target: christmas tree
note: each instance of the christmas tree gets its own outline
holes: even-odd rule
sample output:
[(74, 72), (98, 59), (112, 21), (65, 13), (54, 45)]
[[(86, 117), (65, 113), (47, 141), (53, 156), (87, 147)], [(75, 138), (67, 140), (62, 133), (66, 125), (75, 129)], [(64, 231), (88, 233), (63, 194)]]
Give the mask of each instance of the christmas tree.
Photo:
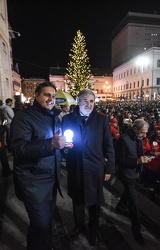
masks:
[(69, 89), (69, 93), (76, 99), (77, 96), (79, 92), (80, 91), (86, 88), (92, 89), (91, 88), (90, 80), (91, 72), (89, 62), (89, 57), (88, 59), (87, 52), (85, 38), (83, 34), (79, 29), (77, 32), (77, 34), (74, 38), (74, 41), (72, 47), (71, 52), (69, 55), (69, 61), (67, 71), (67, 76), (69, 80), (67, 81)]

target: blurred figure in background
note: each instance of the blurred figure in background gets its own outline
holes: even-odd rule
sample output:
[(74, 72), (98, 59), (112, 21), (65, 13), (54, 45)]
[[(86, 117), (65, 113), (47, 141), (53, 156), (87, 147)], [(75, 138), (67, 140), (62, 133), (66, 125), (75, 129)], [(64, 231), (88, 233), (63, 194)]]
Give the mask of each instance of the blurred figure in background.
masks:
[(60, 120), (61, 122), (63, 117), (64, 116), (70, 113), (70, 106), (67, 104), (63, 105), (61, 105), (61, 112), (58, 116), (58, 117)]
[(1, 113), (2, 113), (2, 112), (1, 108), (3, 104), (2, 100), (0, 100), (0, 159), (2, 167), (3, 175), (6, 177), (11, 176), (13, 171), (10, 169), (10, 165), (9, 164), (7, 155), (6, 148), (4, 144), (4, 134), (7, 122), (7, 120), (3, 120)]
[(7, 98), (5, 102), (6, 104), (2, 106), (2, 114), (3, 120), (7, 120), (6, 127), (6, 143), (8, 151), (11, 152), (11, 147), (10, 132), (10, 125), (12, 120), (14, 116), (14, 112), (12, 108), (12, 106), (13, 102), (11, 98)]
[(115, 118), (111, 118), (110, 121), (110, 128), (113, 140), (114, 147), (116, 147), (117, 140), (118, 140), (120, 136), (118, 124), (118, 120)]
[(55, 104), (55, 105), (52, 110), (54, 111), (55, 116), (58, 116), (61, 112), (61, 108), (60, 104), (56, 103)]
[(34, 102), (34, 98), (31, 98), (30, 101), (29, 106), (32, 106)]
[(156, 201), (155, 194), (156, 189), (158, 189), (160, 184), (160, 123), (158, 123), (155, 127), (156, 129), (155, 134), (150, 137), (150, 143), (151, 147), (150, 154), (153, 158), (146, 166), (147, 176), (147, 182), (150, 196), (151, 200)]

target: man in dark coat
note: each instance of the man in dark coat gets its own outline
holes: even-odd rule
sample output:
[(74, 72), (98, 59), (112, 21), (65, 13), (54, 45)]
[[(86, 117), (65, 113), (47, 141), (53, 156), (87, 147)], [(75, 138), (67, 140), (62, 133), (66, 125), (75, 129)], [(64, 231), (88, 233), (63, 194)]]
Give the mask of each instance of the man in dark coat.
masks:
[(54, 113), (52, 110), (55, 103), (55, 94), (56, 88), (51, 82), (44, 82), (37, 86), (35, 93), (35, 97), (34, 104), (26, 109), (17, 112), (11, 124), (11, 133), (14, 161), (14, 177), (15, 191), (18, 198), (23, 201), (30, 220), (30, 224), (27, 237), (27, 250), (49, 250), (53, 249), (51, 238), (51, 232), (52, 220), (56, 199), (57, 188), (59, 188), (59, 180), (60, 154), (59, 150), (63, 148), (65, 144), (65, 137), (60, 136), (60, 128), (56, 126)]
[(132, 128), (125, 133), (121, 135), (117, 142), (116, 151), (116, 161), (118, 168), (117, 174), (124, 186), (124, 191), (118, 204), (117, 203), (116, 212), (119, 213), (124, 213), (127, 205), (131, 216), (132, 228), (133, 235), (135, 239), (140, 245), (144, 245), (144, 241), (141, 232), (141, 225), (138, 210), (138, 205), (136, 187), (137, 181), (143, 171), (144, 164), (149, 162), (151, 160), (146, 156), (144, 154), (142, 140), (146, 135), (148, 131), (149, 124), (142, 119), (136, 119), (133, 124)]
[(2, 166), (3, 172), (4, 177), (9, 177), (13, 172), (10, 168), (10, 167), (7, 155), (6, 148), (4, 144), (4, 137), (5, 129), (7, 122), (8, 121), (3, 120), (1, 106), (2, 108), (3, 103), (1, 99), (0, 102), (0, 161)]
[(64, 116), (62, 123), (63, 132), (68, 129), (72, 130), (74, 134), (73, 139), (73, 148), (69, 149), (68, 152), (66, 162), (68, 173), (68, 195), (72, 198), (73, 204), (73, 211), (75, 226), (70, 235), (70, 239), (73, 240), (77, 239), (80, 232), (84, 229), (85, 221), (85, 207), (87, 207), (89, 211), (89, 224), (91, 245), (97, 245), (99, 240), (97, 234), (99, 214), (100, 214), (100, 205), (103, 200), (103, 180), (109, 180), (111, 174), (113, 174), (115, 169), (115, 157), (112, 137), (110, 131), (109, 122), (107, 117), (96, 112), (94, 108), (95, 96), (93, 92), (88, 89), (83, 89), (78, 95), (78, 106), (75, 107), (73, 113)]

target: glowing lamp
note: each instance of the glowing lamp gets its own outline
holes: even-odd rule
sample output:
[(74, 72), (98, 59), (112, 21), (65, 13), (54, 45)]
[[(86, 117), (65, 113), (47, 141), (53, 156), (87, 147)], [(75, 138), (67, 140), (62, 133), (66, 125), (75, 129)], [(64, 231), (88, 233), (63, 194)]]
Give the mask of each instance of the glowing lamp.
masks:
[(65, 139), (66, 137), (66, 142), (70, 142), (69, 143), (74, 141), (72, 139), (74, 134), (73, 131), (68, 129), (68, 131), (67, 129), (64, 133)]

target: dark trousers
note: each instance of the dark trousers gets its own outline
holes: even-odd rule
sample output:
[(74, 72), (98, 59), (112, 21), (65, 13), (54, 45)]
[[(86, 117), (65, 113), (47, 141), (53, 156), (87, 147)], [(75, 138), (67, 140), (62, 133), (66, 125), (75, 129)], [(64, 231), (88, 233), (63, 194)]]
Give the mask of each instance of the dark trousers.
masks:
[(55, 199), (49, 202), (44, 203), (34, 204), (25, 203), (25, 207), (30, 221), (30, 225), (28, 229), (27, 238), (27, 250), (51, 250), (52, 248), (52, 224), (53, 216), (55, 208), (55, 204), (56, 198)]
[(128, 207), (130, 214), (131, 218), (132, 228), (133, 233), (140, 232), (141, 226), (138, 209), (137, 191), (136, 190), (136, 179), (134, 183), (134, 181), (130, 183), (127, 181), (123, 181), (124, 188), (124, 192), (123, 192), (120, 200), (118, 204), (120, 206), (125, 208)]
[(157, 186), (156, 180), (157, 182), (157, 180), (160, 181), (160, 173), (158, 172), (151, 171), (150, 169), (146, 169), (147, 177), (147, 183), (149, 188), (151, 188), (155, 189)]
[(11, 152), (11, 144), (10, 131), (10, 124), (9, 124), (7, 125), (6, 126), (6, 141), (7, 147), (9, 152)]
[[(83, 227), (85, 223), (85, 208), (84, 203), (79, 201), (77, 202), (76, 200), (72, 200), (73, 204), (73, 213), (75, 224), (78, 227)], [(96, 204), (88, 207), (89, 217), (89, 222), (88, 224), (90, 229), (95, 229), (97, 230), (99, 226), (99, 222), (100, 208), (100, 204)]]
[(0, 159), (4, 174), (5, 173), (7, 173), (8, 172), (10, 168), (7, 155), (5, 146), (3, 145), (0, 149)]

